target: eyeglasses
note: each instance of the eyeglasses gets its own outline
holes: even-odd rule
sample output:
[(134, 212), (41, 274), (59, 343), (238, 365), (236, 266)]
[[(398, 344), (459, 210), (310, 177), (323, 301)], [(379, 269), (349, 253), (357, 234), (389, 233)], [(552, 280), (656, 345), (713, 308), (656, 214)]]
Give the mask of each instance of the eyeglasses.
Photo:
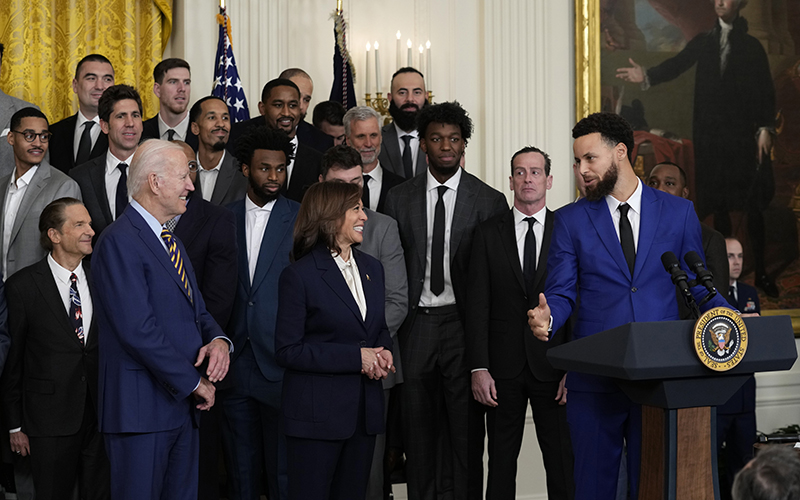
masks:
[(31, 143), (35, 140), (37, 136), (39, 137), (41, 142), (44, 143), (48, 142), (52, 135), (50, 132), (45, 132), (37, 133), (30, 131), (25, 131), (21, 132), (12, 130), (10, 131), (19, 134), (23, 136), (26, 142)]
[(198, 166), (199, 166), (197, 161), (189, 161), (188, 163), (189, 171), (192, 173), (196, 173), (198, 170)]

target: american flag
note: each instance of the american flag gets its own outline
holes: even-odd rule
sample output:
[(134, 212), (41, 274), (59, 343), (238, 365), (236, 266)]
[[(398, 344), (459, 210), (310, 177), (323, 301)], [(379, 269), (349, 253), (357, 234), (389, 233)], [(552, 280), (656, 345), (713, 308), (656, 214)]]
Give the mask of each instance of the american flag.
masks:
[(219, 97), (227, 103), (232, 122), (250, 120), (250, 115), (246, 98), (238, 73), (230, 39), (230, 22), (225, 8), (220, 8), (220, 14), (216, 16), (220, 25), (218, 46), (216, 56), (215, 77), (212, 95)]

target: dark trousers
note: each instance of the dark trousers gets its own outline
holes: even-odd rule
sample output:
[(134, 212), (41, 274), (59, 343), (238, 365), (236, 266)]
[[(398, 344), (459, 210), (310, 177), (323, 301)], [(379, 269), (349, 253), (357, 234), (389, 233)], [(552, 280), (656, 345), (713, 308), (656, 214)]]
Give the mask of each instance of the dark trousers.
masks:
[(536, 433), (546, 472), (548, 500), (570, 500), (574, 499), (573, 460), (569, 429), (567, 422), (566, 406), (558, 404), (555, 398), (558, 388), (558, 382), (543, 382), (536, 379), (526, 364), (522, 372), (514, 379), (495, 379), (498, 406), (487, 410), (488, 453), (489, 459), (486, 500), (513, 500), (516, 495), (517, 462), (523, 439), (527, 407), (530, 402)]
[(166, 431), (147, 433), (104, 433), (106, 449), (111, 465), (111, 490), (113, 500), (140, 500), (144, 498), (151, 500), (197, 500), (199, 439), (198, 429), (193, 426), (188, 410), (185, 421), (178, 428)]
[[(384, 460), (386, 448), (386, 433), (376, 435), (372, 462), (367, 489), (366, 500), (383, 500), (385, 496), (385, 474)], [(384, 423), (387, 418), (391, 391), (390, 389), (384, 389)]]
[(73, 490), (77, 480), (79, 485), (80, 497), (84, 500), (110, 499), (110, 466), (105, 450), (102, 436), (98, 431), (95, 409), (88, 399), (82, 425), (77, 433), (69, 436), (43, 437), (29, 436), (31, 467), (37, 500), (72, 500)]
[(214, 405), (210, 410), (201, 412), (199, 432), (199, 477), (198, 500), (220, 500), (220, 492), (219, 453), (221, 435), (222, 404), (220, 391), (217, 391)]
[(617, 496), (617, 487), (623, 450), (623, 442), (627, 447), (627, 459), (628, 483), (631, 499), (637, 499), (641, 456), (641, 407), (631, 402), (622, 392), (606, 393), (595, 393), (570, 390), (568, 394), (567, 415), (573, 449), (575, 464), (574, 470), (575, 500), (615, 500)]
[(285, 440), (279, 429), (280, 408), (282, 381), (273, 382), (265, 379), (257, 364), (249, 341), (231, 368), (233, 388), (223, 396), (223, 444), (229, 471), (229, 495), (231, 500), (259, 500), (262, 487), (262, 469), (266, 470), (267, 488), (270, 500), (286, 500), (288, 496), (288, 480), (286, 470)]
[(465, 355), (465, 339), (463, 327), (455, 306), (448, 306), (441, 308), (419, 308), (410, 331), (401, 342), (404, 371), (403, 406), (404, 438), (407, 460), (406, 467), (409, 500), (462, 499), (467, 498), (468, 480), (468, 432), (470, 387)]

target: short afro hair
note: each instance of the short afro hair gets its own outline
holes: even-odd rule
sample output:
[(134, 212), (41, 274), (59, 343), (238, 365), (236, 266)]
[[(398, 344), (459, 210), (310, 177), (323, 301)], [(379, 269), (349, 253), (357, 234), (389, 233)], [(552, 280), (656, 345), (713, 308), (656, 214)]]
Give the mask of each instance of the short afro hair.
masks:
[(287, 164), (294, 159), (294, 146), (288, 136), (283, 130), (277, 129), (271, 129), (264, 125), (257, 127), (250, 132), (239, 139), (236, 153), (236, 157), (240, 164), (240, 170), (242, 165), (246, 165), (250, 166), (255, 151), (259, 149), (284, 152)]
[(420, 110), (417, 119), (417, 128), (420, 138), (424, 138), (426, 134), (428, 127), (431, 123), (446, 124), (458, 126), (460, 129), (462, 138), (466, 143), (469, 139), (473, 130), (473, 124), (467, 113), (456, 100), (452, 102), (445, 102), (424, 107)]
[(631, 126), (622, 116), (612, 113), (594, 113), (584, 118), (577, 123), (572, 131), (573, 140), (593, 133), (599, 133), (606, 144), (612, 148), (621, 143), (626, 146), (628, 159), (632, 162), (632, 155), (634, 143), (633, 131)]

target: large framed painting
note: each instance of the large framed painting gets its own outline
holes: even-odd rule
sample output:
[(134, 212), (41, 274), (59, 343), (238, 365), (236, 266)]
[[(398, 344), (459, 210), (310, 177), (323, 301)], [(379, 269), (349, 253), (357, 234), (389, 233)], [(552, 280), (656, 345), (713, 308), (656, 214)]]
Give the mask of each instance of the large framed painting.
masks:
[(645, 182), (655, 164), (667, 161), (681, 166), (686, 173), (688, 193), (702, 221), (725, 234), (737, 237), (744, 247), (744, 269), (741, 280), (757, 287), (765, 314), (792, 314), (800, 331), (800, 248), (797, 225), (800, 220), (800, 2), (790, 0), (575, 0), (576, 84), (576, 119), (597, 111), (613, 111), (625, 117), (635, 129), (634, 169)]

